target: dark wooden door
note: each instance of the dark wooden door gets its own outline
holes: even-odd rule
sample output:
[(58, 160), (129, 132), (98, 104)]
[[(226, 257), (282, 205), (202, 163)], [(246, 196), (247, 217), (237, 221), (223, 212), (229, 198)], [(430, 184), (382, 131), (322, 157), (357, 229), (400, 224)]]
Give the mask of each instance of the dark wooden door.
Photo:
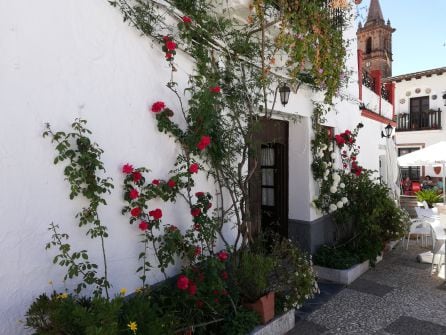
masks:
[(273, 231), (287, 237), (288, 233), (288, 122), (284, 121), (262, 119), (256, 132), (254, 138), (253, 152), (251, 157), (249, 166), (253, 172), (253, 176), (250, 181), (250, 204), (254, 227), (256, 232), (263, 231)]

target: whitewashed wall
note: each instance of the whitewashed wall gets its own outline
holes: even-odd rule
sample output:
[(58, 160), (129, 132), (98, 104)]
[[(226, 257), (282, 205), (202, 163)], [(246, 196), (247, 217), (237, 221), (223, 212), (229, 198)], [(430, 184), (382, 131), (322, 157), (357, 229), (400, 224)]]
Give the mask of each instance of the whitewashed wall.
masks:
[[(179, 110), (176, 98), (164, 85), (170, 78), (170, 71), (161, 48), (123, 22), (120, 12), (102, 0), (54, 0), (32, 1), (0, 1), (0, 109), (2, 119), (0, 125), (0, 215), (2, 226), (0, 233), (1, 270), (0, 275), (0, 334), (9, 335), (26, 333), (19, 321), (32, 301), (43, 291), (51, 292), (50, 279), (56, 291), (74, 287), (72, 282), (62, 283), (64, 271), (51, 263), (56, 251), (45, 251), (44, 247), (51, 237), (46, 227), (52, 222), (60, 225), (62, 230), (70, 234), (72, 247), (77, 250), (87, 248), (94, 263), (101, 264), (98, 241), (93, 243), (78, 228), (74, 216), (85, 203), (68, 199), (69, 187), (63, 176), (63, 166), (52, 164), (55, 154), (54, 145), (41, 137), (45, 122), (50, 122), (54, 130), (67, 130), (75, 117), (88, 119), (88, 127), (94, 132), (92, 137), (105, 151), (103, 158), (108, 175), (114, 179), (115, 189), (107, 199), (109, 206), (100, 210), (101, 221), (109, 227), (110, 238), (106, 241), (112, 294), (124, 286), (129, 292), (141, 284), (135, 273), (140, 246), (137, 226), (128, 225), (128, 217), (121, 215), (122, 201), (122, 165), (128, 162), (136, 166), (148, 166), (152, 171), (149, 177), (165, 179), (173, 166), (178, 150), (172, 139), (157, 130), (155, 120), (149, 108), (154, 101), (163, 100), (174, 110)], [(185, 204), (180, 201), (173, 205), (154, 201), (153, 208), (163, 208), (163, 222), (185, 229), (191, 221)], [(177, 55), (178, 71), (175, 76), (182, 89), (191, 70), (191, 63), (182, 53)], [(200, 172), (196, 191), (213, 190), (213, 184), (206, 181), (205, 173)], [(156, 271), (148, 277), (152, 283), (163, 278)], [(228, 229), (229, 241), (234, 233)]]

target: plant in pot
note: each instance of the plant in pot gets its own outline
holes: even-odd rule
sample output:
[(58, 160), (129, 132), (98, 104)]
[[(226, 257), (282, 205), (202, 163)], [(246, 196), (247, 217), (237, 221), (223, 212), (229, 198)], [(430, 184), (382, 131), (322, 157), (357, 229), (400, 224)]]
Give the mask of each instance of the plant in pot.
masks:
[(421, 190), (415, 193), (418, 202), (421, 202), (426, 201), (430, 208), (432, 208), (434, 203), (441, 202), (442, 200), (442, 196), (438, 194), (436, 189), (432, 188), (431, 189), (427, 189)]
[(270, 280), (274, 265), (274, 261), (271, 257), (258, 253), (254, 253), (250, 251), (240, 252), (238, 265), (235, 271), (235, 276), (237, 284), (243, 304), (247, 308), (251, 309), (258, 313), (261, 319), (262, 324), (266, 324), (268, 322), (274, 317), (275, 303), (275, 296), (271, 289), (271, 282)]

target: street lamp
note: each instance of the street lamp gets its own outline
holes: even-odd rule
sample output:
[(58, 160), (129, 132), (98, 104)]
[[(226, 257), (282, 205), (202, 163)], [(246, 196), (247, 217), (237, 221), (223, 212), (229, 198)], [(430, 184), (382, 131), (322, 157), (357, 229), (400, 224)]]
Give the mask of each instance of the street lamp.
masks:
[(291, 91), (290, 87), (285, 84), (287, 83), (283, 83), (279, 88), (280, 99), (283, 106), (286, 106), (289, 100), (289, 96)]
[(381, 133), (381, 138), (386, 137), (386, 138), (390, 138), (393, 129), (389, 122), (389, 124), (384, 128), (384, 133), (382, 130)]

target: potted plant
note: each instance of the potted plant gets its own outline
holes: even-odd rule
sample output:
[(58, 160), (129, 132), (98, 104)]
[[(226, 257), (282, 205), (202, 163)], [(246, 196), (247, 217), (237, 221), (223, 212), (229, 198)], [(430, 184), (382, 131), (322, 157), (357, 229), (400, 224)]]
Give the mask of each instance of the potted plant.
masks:
[(441, 202), (442, 200), (442, 196), (438, 194), (436, 189), (432, 188), (431, 189), (427, 189), (421, 190), (415, 193), (418, 202), (421, 202), (426, 201), (430, 209), (431, 208), (432, 208), (434, 203)]
[(275, 296), (271, 289), (270, 277), (273, 270), (274, 264), (273, 260), (271, 257), (258, 253), (254, 253), (250, 251), (241, 252), (235, 274), (237, 285), (240, 291), (240, 295), (244, 306), (258, 313), (261, 319), (262, 324), (265, 324), (274, 318), (275, 302)]

